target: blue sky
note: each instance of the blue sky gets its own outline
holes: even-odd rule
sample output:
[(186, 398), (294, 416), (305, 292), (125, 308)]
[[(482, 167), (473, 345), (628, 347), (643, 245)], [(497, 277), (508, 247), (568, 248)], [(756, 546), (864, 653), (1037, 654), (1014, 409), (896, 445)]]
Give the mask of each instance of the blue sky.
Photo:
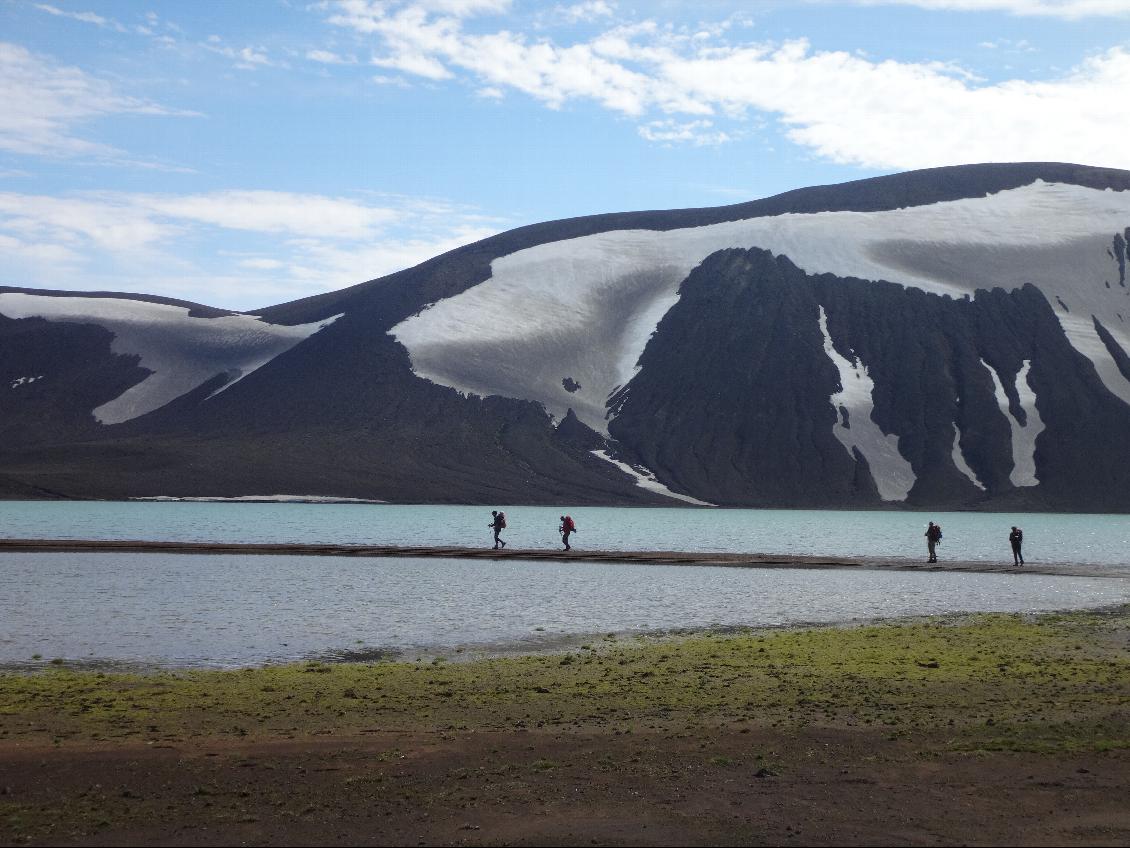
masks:
[(792, 189), (930, 166), (983, 161), (1057, 160), (1130, 169), (1130, 0), (864, 0), (836, 2), (522, 2), (518, 0), (270, 0), (190, 3), (0, 0), (0, 284), (82, 290), (143, 291), (243, 310), (353, 285), (498, 231), (543, 220), (611, 211), (723, 205)]

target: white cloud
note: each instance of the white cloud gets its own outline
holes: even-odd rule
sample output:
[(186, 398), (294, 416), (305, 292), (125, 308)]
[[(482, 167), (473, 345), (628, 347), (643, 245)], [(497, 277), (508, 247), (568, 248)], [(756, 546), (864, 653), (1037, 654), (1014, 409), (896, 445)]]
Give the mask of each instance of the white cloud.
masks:
[(568, 23), (590, 22), (605, 17), (610, 17), (615, 13), (616, 4), (601, 0), (585, 0), (585, 2), (576, 3), (568, 6), (559, 6), (555, 11), (560, 18)]
[(856, 5), (872, 6), (889, 5), (909, 5), (931, 10), (967, 12), (1004, 12), (1019, 16), (1055, 17), (1071, 20), (1089, 17), (1109, 17), (1130, 16), (1130, 0), (847, 0)]
[[(1089, 58), (1065, 74), (1046, 80), (1013, 79), (988, 84), (957, 64), (885, 60), (838, 51), (814, 51), (803, 38), (786, 42), (731, 45), (724, 37), (727, 25), (685, 31), (648, 20), (613, 28), (589, 40), (565, 45), (509, 31), (467, 32), (457, 17), (431, 14), (422, 6), (382, 6), (352, 2), (350, 14), (330, 14), (329, 21), (373, 38), (389, 66), (433, 80), (458, 75), (481, 96), (497, 97), (508, 90), (522, 92), (556, 110), (578, 99), (593, 101), (609, 110), (639, 120), (639, 135), (658, 143), (724, 143), (767, 119), (774, 119), (791, 141), (831, 161), (880, 169), (914, 168), (979, 161), (1057, 160), (1130, 168), (1130, 148), (1123, 142), (1130, 122), (1130, 51), (1119, 47)], [(1100, 2), (1002, 2), (1015, 10), (1103, 8), (1112, 14), (1130, 3)], [(965, 0), (943, 0), (980, 8), (992, 5)], [(1027, 49), (1027, 43), (1016, 42), (1012, 49)], [(359, 17), (358, 5), (372, 13)]]
[(236, 48), (223, 44), (222, 39), (212, 34), (206, 41), (200, 43), (200, 46), (209, 51), (233, 60), (236, 68), (243, 70), (255, 70), (262, 67), (288, 67), (287, 63), (270, 59), (265, 48), (248, 46)]
[(373, 83), (380, 85), (387, 85), (402, 88), (410, 88), (411, 84), (402, 77), (398, 76), (378, 75), (374, 75), (370, 78)]
[(316, 62), (324, 64), (343, 65), (356, 64), (356, 58), (351, 56), (345, 57), (333, 52), (319, 49), (320, 50), (310, 50), (305, 54), (307, 59)]
[(257, 270), (276, 270), (285, 267), (285, 263), (280, 260), (267, 258), (252, 258), (243, 260), (237, 263), (239, 267)]
[(331, 24), (342, 26), (364, 33), (379, 32), (389, 18), (406, 11), (424, 16), (435, 15), (457, 19), (469, 18), (481, 15), (499, 14), (508, 11), (511, 6), (511, 0), (324, 0), (320, 7), (334, 9), (328, 20)]
[(116, 21), (104, 17), (92, 12), (69, 12), (48, 4), (35, 3), (34, 8), (57, 17), (62, 17), (93, 24), (103, 28), (111, 29), (121, 32), (127, 32), (126, 28)]
[(648, 122), (639, 126), (638, 131), (641, 136), (650, 141), (669, 144), (678, 143), (688, 143), (694, 146), (712, 146), (721, 144), (734, 140), (731, 134), (713, 129), (713, 122), (709, 120), (700, 120), (681, 122), (671, 119), (665, 119)]
[[(438, 254), (498, 232), (498, 223), (447, 203), (392, 196), (361, 199), (254, 190), (236, 190), (193, 195), (163, 195), (132, 193), (85, 193), (62, 197), (0, 192), (0, 281), (12, 285), (148, 292), (197, 300), (207, 295), (213, 305), (244, 309), (324, 290), (332, 290), (409, 267)], [(237, 253), (221, 247), (234, 240), (241, 246)]]
[(126, 195), (127, 202), (135, 208), (170, 219), (206, 224), (228, 229), (265, 233), (278, 233), (336, 239), (361, 239), (371, 235), (379, 228), (396, 220), (398, 212), (392, 209), (368, 206), (349, 199), (261, 190), (257, 191), (227, 191), (198, 195), (177, 196), (163, 195)]
[(1090, 59), (1066, 76), (1050, 82), (1014, 80), (983, 86), (954, 75), (950, 69), (933, 65), (869, 61), (840, 52), (811, 52), (806, 42), (792, 42), (770, 53), (759, 50), (735, 50), (725, 55), (669, 63), (663, 70), (666, 78), (689, 96), (722, 108), (749, 108), (776, 114), (793, 141), (832, 161), (878, 168), (912, 168), (980, 161), (1060, 160), (1111, 166), (1130, 166), (1130, 152), (1118, 139), (1130, 125), (1130, 101), (1118, 93), (1130, 90), (1130, 53), (1116, 49)]
[(0, 149), (16, 154), (56, 157), (82, 157), (117, 163), (160, 165), (131, 161), (125, 153), (113, 147), (83, 138), (75, 130), (84, 123), (103, 117), (126, 114), (147, 115), (190, 115), (195, 113), (172, 110), (149, 101), (120, 94), (109, 83), (89, 75), (77, 68), (58, 65), (15, 44), (0, 42), (0, 115)]

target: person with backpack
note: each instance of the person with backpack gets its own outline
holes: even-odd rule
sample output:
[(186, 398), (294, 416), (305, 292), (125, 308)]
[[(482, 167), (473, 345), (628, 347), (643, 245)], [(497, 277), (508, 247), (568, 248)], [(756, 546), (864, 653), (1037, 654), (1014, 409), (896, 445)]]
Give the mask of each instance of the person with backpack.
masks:
[(501, 547), (505, 548), (506, 542), (500, 538), (501, 531), (507, 527), (505, 512), (492, 510), (492, 522), (487, 526), (493, 530), (494, 540), (494, 549), (497, 550)]
[(567, 515), (560, 516), (561, 524), (559, 529), (564, 545), (564, 550), (568, 551), (572, 548), (569, 543), (569, 535), (577, 531), (575, 523), (571, 517)]
[(937, 563), (936, 550), (936, 545), (939, 544), (942, 538), (942, 530), (940, 526), (932, 521), (929, 523), (925, 533), (928, 547), (928, 563)]
[(1014, 558), (1014, 566), (1024, 566), (1024, 560), (1022, 554), (1023, 531), (1016, 526), (1012, 526), (1009, 538)]

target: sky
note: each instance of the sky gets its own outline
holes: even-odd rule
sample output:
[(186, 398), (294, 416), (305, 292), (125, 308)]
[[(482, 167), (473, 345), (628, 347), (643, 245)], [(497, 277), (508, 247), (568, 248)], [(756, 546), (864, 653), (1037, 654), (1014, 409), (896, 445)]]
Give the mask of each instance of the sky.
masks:
[(0, 0), (0, 285), (66, 290), (143, 292), (247, 311), (374, 279), (497, 232), (536, 222), (605, 212), (726, 205), (795, 189), (935, 166), (994, 161), (1060, 161), (1130, 169), (1130, 0), (697, 0), (524, 2), (520, 0), (201, 0), (178, 2)]

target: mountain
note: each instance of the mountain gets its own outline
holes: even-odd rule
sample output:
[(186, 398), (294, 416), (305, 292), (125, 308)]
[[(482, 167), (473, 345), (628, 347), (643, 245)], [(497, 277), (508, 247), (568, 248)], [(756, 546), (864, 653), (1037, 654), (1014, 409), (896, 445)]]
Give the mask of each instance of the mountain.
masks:
[(1053, 163), (1024, 163), (941, 168), (801, 190), (734, 206), (591, 216), (522, 227), (444, 254), (414, 268), (349, 288), (244, 314), (154, 296), (0, 288), (0, 497), (124, 497), (296, 494), (420, 502), (663, 504), (1130, 511), (1130, 172)]

